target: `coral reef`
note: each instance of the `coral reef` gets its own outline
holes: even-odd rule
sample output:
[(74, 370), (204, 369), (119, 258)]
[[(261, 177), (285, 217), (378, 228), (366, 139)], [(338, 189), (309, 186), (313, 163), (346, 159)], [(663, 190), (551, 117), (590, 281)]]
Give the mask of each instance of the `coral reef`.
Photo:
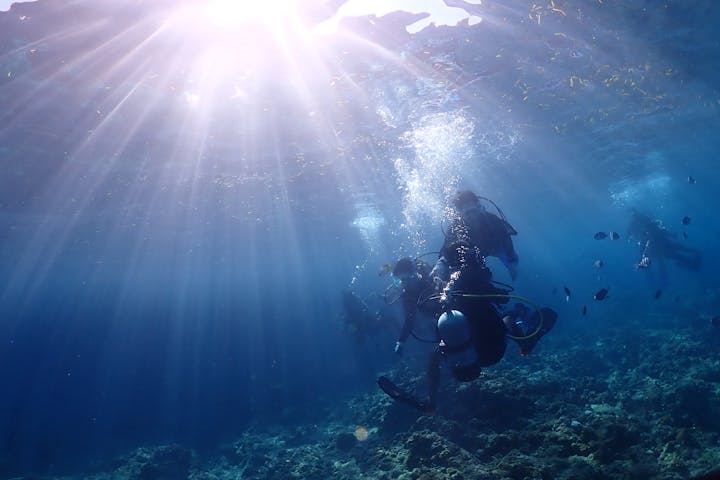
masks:
[[(175, 445), (139, 449), (120, 460), (113, 472), (82, 476), (91, 480), (120, 479), (155, 480), (176, 479), (199, 480), (243, 479), (247, 480), (324, 479), (354, 480), (511, 479), (681, 479), (708, 471), (720, 463), (720, 360), (707, 353), (717, 350), (720, 332), (707, 325), (698, 326), (691, 323), (646, 329), (641, 336), (621, 327), (606, 330), (600, 339), (583, 332), (551, 337), (532, 355), (521, 359), (511, 348), (502, 364), (486, 369), (477, 381), (461, 385), (446, 378), (442, 386), (438, 414), (426, 417), (374, 390), (337, 406), (323, 424), (255, 427), (200, 462), (188, 450)], [(421, 393), (425, 387), (423, 374), (408, 363), (389, 373), (405, 386)], [(357, 425), (363, 425), (361, 436), (356, 436)]]

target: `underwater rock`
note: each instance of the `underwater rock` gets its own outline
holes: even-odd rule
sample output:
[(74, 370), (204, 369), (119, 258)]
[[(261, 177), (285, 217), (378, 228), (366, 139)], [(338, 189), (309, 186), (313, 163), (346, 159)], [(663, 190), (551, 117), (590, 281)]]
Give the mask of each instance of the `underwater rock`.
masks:
[(717, 430), (720, 426), (720, 409), (714, 389), (708, 382), (694, 381), (682, 384), (666, 399), (670, 404), (670, 413), (675, 425), (683, 427), (691, 427), (711, 431)]
[(183, 480), (188, 478), (192, 462), (192, 453), (189, 449), (176, 445), (164, 445), (151, 448), (139, 448), (127, 458), (123, 465), (116, 470), (115, 475), (130, 480)]
[(566, 469), (557, 476), (558, 480), (574, 480), (578, 479), (593, 480), (610, 480), (615, 477), (612, 477), (608, 474), (603, 473), (599, 467), (591, 457), (579, 457), (575, 456), (570, 458), (570, 463), (567, 469)]
[[(528, 478), (547, 479), (677, 479), (714, 468), (720, 459), (716, 433), (720, 427), (720, 405), (717, 392), (719, 363), (706, 357), (717, 343), (717, 337), (698, 335), (706, 331), (688, 323), (664, 322), (662, 328), (648, 327), (640, 337), (634, 327), (617, 324), (601, 333), (578, 331), (572, 339), (557, 342), (547, 354), (522, 358), (508, 355), (503, 363), (486, 370), (477, 381), (460, 384), (450, 381), (441, 385), (438, 415), (424, 416), (376, 391), (362, 394), (337, 407), (327, 422), (293, 427), (260, 425), (244, 431), (235, 442), (221, 448), (215, 457), (198, 465), (188, 451), (175, 446), (140, 449), (104, 474), (81, 476), (86, 480), (169, 480), (216, 480), (236, 478), (247, 480), (327, 479), (352, 480), (367, 478), (378, 480), (451, 480)], [(403, 370), (395, 377), (412, 391), (424, 391), (421, 365), (416, 376)], [(351, 432), (358, 425), (366, 425), (370, 433), (367, 441), (358, 441)]]
[(405, 443), (405, 445), (409, 452), (406, 464), (408, 468), (416, 468), (422, 466), (430, 466), (439, 464), (444, 459), (446, 460), (451, 455), (444, 439), (435, 433), (428, 431), (413, 433)]
[(444, 438), (436, 433), (428, 430), (414, 433), (405, 441), (405, 447), (408, 451), (406, 463), (406, 467), (410, 469), (421, 467), (445, 467), (453, 465), (461, 454), (460, 449)]
[(627, 451), (638, 444), (641, 437), (639, 432), (632, 426), (627, 424), (611, 423), (602, 426), (599, 432), (599, 441), (595, 451), (595, 458), (602, 463), (608, 463), (619, 456), (620, 453), (627, 455)]
[(357, 440), (353, 434), (348, 432), (342, 432), (337, 435), (335, 439), (335, 447), (341, 451), (346, 452), (352, 449), (356, 444)]
[(277, 463), (268, 473), (267, 480), (285, 480), (290, 478), (317, 479), (323, 479), (332, 478), (330, 461), (327, 454), (321, 449), (316, 446), (304, 446), (286, 451), (285, 454), (280, 456)]

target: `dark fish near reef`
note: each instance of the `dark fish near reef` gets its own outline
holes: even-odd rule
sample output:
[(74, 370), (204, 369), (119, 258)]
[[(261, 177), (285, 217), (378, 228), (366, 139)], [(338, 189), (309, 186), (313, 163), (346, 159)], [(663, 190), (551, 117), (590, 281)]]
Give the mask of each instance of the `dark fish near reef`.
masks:
[(620, 234), (616, 232), (611, 232), (610, 235), (612, 240), (618, 240), (620, 238)]
[(600, 231), (594, 234), (594, 239), (599, 240), (605, 239), (607, 236), (608, 235), (604, 232)]
[(596, 300), (600, 301), (606, 298), (608, 294), (608, 289), (604, 288), (603, 288), (594, 294), (593, 298)]
[(659, 299), (662, 294), (662, 290), (660, 289), (658, 289), (655, 293), (654, 297), (655, 299)]
[(587, 312), (587, 306), (585, 305), (583, 305), (582, 310), (582, 315), (585, 316)]
[(692, 176), (689, 176), (688, 175), (687, 180), (689, 184), (694, 184), (696, 183), (696, 179)]
[(684, 216), (681, 222), (684, 225), (689, 225), (691, 222), (691, 218), (688, 216)]
[(568, 287), (564, 286), (564, 291), (566, 295), (566, 302), (569, 302), (571, 295), (571, 293)]
[(714, 316), (710, 321), (711, 325), (712, 325), (716, 327), (720, 327), (720, 316)]
[(688, 237), (687, 233), (686, 232), (682, 232), (682, 235), (683, 239), (687, 239)]

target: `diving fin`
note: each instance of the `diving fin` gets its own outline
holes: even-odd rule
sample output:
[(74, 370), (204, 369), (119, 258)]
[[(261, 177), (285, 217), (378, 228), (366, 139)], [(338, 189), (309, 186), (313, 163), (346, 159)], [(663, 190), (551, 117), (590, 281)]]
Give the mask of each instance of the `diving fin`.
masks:
[(401, 389), (385, 376), (380, 376), (377, 380), (379, 387), (388, 395), (395, 400), (409, 405), (422, 412), (426, 412), (428, 409), (428, 405), (424, 402), (420, 401)]

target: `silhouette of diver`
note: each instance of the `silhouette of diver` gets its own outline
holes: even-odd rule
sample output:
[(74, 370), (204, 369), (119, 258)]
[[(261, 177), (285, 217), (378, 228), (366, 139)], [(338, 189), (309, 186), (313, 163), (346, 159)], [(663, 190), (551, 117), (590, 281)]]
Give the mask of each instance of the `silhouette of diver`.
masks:
[(379, 312), (373, 312), (368, 306), (356, 293), (349, 289), (345, 289), (342, 293), (342, 298), (343, 318), (348, 330), (353, 334), (358, 342), (364, 342), (367, 338), (376, 334), (382, 329), (383, 325), (381, 316)]
[(661, 271), (665, 272), (665, 259), (669, 259), (681, 268), (692, 271), (698, 270), (702, 264), (702, 253), (698, 250), (684, 245), (677, 241), (678, 235), (670, 231), (658, 220), (654, 220), (634, 209), (628, 229), (628, 234), (637, 240), (641, 248), (640, 259), (636, 265), (636, 269), (647, 269), (655, 262), (659, 264)]

